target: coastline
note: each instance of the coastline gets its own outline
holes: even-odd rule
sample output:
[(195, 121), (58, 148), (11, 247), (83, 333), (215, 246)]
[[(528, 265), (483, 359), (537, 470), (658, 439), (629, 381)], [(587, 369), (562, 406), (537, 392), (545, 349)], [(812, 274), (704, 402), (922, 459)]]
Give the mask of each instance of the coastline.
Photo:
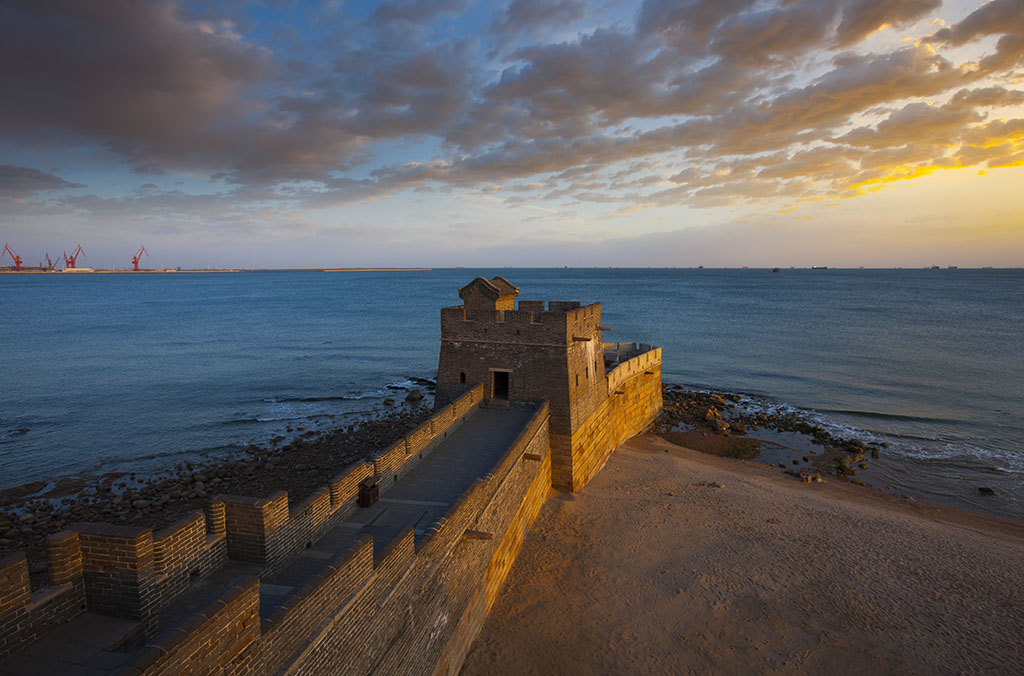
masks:
[(934, 471), (923, 471), (887, 442), (879, 441), (870, 433), (832, 425), (790, 406), (775, 407), (751, 397), (723, 391), (688, 389), (681, 385), (666, 383), (664, 387), (664, 408), (655, 431), (669, 442), (713, 455), (755, 461), (806, 481), (828, 476), (859, 486), (883, 491), (907, 500), (924, 500), (1014, 520), (1024, 520), (1024, 516), (1015, 500), (1020, 497), (1010, 488), (1012, 477), (996, 478), (990, 481), (978, 477), (940, 476)]
[(280, 490), (288, 491), (290, 504), (298, 503), (323, 485), (325, 477), (332, 476), (357, 460), (371, 456), (415, 428), (434, 412), (427, 399), (398, 406), (382, 404), (381, 408), (343, 426), (327, 429), (307, 430), (282, 445), (249, 445), (234, 455), (182, 461), (155, 473), (115, 471), (93, 476), (71, 477), (25, 484), (0, 491), (0, 557), (18, 551), (26, 551), (34, 587), (45, 583), (45, 538), (77, 522), (97, 522), (148, 527), (158, 531), (188, 512), (202, 509), (213, 495), (224, 494), (261, 498)]
[(761, 464), (707, 455), (647, 434), (630, 440), (616, 451), (598, 477), (579, 495), (557, 495), (545, 506), (529, 534), (503, 591), (465, 663), (462, 674), (565, 673), (749, 673), (755, 664), (765, 673), (807, 674), (824, 673), (944, 674), (971, 672), (1016, 673), (1024, 668), (1020, 607), (1024, 607), (1024, 523), (922, 501), (912, 502), (830, 478), (806, 484)]
[[(74, 522), (94, 521), (162, 528), (183, 514), (201, 508), (211, 494), (222, 493), (260, 497), (278, 490), (288, 490), (291, 503), (300, 501), (320, 485), (323, 474), (336, 471), (387, 446), (430, 414), (431, 407), (424, 402), (392, 408), (396, 400), (383, 397), (380, 406), (343, 426), (314, 429), (299, 428), (293, 438), (273, 437), (268, 444), (249, 444), (233, 455), (188, 459), (154, 472), (109, 471), (104, 474), (39, 481), (0, 490), (0, 555), (26, 549), (35, 574), (42, 574), (44, 538)], [(825, 428), (792, 411), (780, 415), (747, 408), (749, 400), (738, 394), (719, 391), (689, 390), (678, 384), (663, 384), (664, 410), (650, 429), (667, 443), (721, 459), (741, 460), (797, 482), (846, 484), (853, 499), (863, 494), (883, 495), (904, 504), (917, 503), (928, 509), (960, 509), (955, 505), (877, 487), (874, 483), (883, 471), (887, 444), (833, 436)], [(981, 509), (960, 510), (983, 517), (1004, 518)], [(421, 379), (417, 384), (430, 389), (433, 382)]]

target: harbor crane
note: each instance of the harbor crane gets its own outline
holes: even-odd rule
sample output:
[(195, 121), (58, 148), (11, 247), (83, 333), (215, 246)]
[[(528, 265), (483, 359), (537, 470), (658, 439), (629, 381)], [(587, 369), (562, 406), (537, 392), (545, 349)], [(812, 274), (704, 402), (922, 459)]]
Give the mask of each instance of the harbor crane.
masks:
[(45, 256), (47, 264), (47, 270), (51, 271), (55, 269), (56, 262), (51, 261), (47, 251), (45, 255)]
[(66, 253), (64, 254), (65, 266), (66, 269), (75, 269), (76, 265), (77, 257), (80, 255), (85, 255), (84, 251), (79, 244), (74, 252), (69, 257)]
[(140, 246), (139, 250), (132, 258), (133, 271), (140, 271), (139, 266), (139, 262), (143, 253), (148, 257), (149, 255), (144, 246)]
[(15, 265), (15, 269), (20, 271), (22, 266), (22, 258), (10, 249), (9, 245), (6, 242), (4, 249), (2, 253), (0, 253), (0, 257), (3, 257), (5, 255), (10, 255)]

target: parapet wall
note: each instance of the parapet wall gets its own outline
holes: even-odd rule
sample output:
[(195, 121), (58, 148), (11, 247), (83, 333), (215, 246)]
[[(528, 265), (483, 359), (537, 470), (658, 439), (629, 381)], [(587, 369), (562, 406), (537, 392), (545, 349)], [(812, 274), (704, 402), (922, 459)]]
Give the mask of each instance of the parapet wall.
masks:
[(181, 626), (165, 632), (141, 657), (120, 672), (121, 676), (191, 673), (237, 674), (456, 674), (498, 593), (529, 526), (549, 493), (550, 465), (547, 404), (541, 405), (489, 474), (473, 483), (417, 543), (411, 527), (400, 532), (374, 560), (372, 540), (366, 535), (325, 565), (319, 574), (280, 603), (262, 623), (253, 620), (259, 600), (259, 582), (255, 578), (239, 581)]
[(261, 575), (270, 575), (288, 565), (300, 551), (355, 510), (361, 480), (377, 474), (381, 491), (386, 491), (398, 477), (449, 435), (482, 400), (482, 387), (477, 385), (437, 412), (421, 426), (368, 461), (358, 461), (341, 472), (324, 487), (290, 508), (285, 491), (263, 498), (220, 495), (214, 498), (202, 512), (196, 511), (158, 532), (139, 527), (81, 523), (48, 538), (47, 553), (51, 584), (32, 593), (25, 554), (16, 554), (0, 559), (0, 659), (17, 652), (54, 627), (70, 621), (86, 610), (140, 621), (136, 640), (140, 644), (158, 631), (158, 613), (196, 581), (225, 565), (229, 559), (257, 564)]
[(506, 311), (473, 309), (468, 310), (463, 306), (448, 307), (441, 310), (441, 340), (497, 342), (506, 344), (549, 345), (567, 345), (572, 342), (574, 335), (588, 334), (597, 328), (601, 315), (601, 304), (596, 303), (581, 307), (579, 302), (566, 302), (552, 301), (548, 303), (549, 310), (544, 311), (544, 301), (519, 301), (519, 309)]
[(661, 348), (651, 348), (621, 363), (606, 375), (608, 386), (608, 396), (588, 418), (570, 435), (551, 433), (552, 455), (552, 485), (562, 490), (577, 491), (599, 472), (615, 449), (624, 441), (643, 431), (658, 414), (662, 406), (661, 371)]

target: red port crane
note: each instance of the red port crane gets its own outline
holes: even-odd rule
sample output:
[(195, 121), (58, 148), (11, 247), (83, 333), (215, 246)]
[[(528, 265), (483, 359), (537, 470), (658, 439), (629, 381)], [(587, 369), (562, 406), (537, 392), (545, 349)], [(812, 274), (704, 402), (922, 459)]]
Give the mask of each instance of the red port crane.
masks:
[(47, 269), (50, 270), (54, 270), (56, 263), (52, 261), (51, 260), (48, 254), (48, 252), (46, 252), (45, 256), (47, 264)]
[(144, 253), (149, 257), (148, 251), (145, 250), (144, 246), (140, 246), (139, 250), (132, 258), (133, 271), (139, 271), (139, 262), (142, 254)]
[(66, 269), (76, 269), (76, 264), (77, 258), (80, 254), (85, 255), (80, 243), (70, 257), (66, 253), (64, 254), (65, 266)]
[(16, 270), (21, 270), (22, 264), (22, 258), (12, 251), (6, 242), (4, 249), (2, 253), (0, 253), (0, 257), (6, 255), (10, 255), (14, 262)]

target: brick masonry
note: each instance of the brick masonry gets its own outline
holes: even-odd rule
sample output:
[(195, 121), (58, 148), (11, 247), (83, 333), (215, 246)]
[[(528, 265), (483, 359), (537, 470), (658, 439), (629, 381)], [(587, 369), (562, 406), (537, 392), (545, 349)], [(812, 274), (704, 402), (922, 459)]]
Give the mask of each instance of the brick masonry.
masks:
[[(466, 306), (442, 309), (442, 344), (438, 375), (438, 409), (429, 421), (369, 460), (352, 464), (299, 504), (290, 506), (286, 492), (260, 498), (217, 496), (204, 508), (159, 531), (83, 523), (48, 539), (51, 586), (31, 592), (24, 555), (0, 559), (0, 659), (24, 648), (41, 635), (87, 610), (137, 620), (140, 640), (149, 644), (118, 672), (119, 676), (170, 674), (457, 674), (517, 555), (526, 532), (553, 487), (577, 491), (598, 472), (616, 446), (645, 427), (661, 408), (661, 350), (637, 344), (602, 344), (600, 304), (523, 301), (513, 310), (516, 288), (502, 278), (464, 288)], [(306, 546), (354, 513), (360, 482), (375, 476), (382, 495), (481, 405), (496, 405), (493, 372), (508, 372), (508, 399), (531, 402), (533, 415), (488, 474), (472, 483), (450, 509), (419, 537), (408, 527), (374, 555), (373, 539), (364, 535), (271, 608), (260, 609), (260, 579), (285, 568)], [(234, 581), (177, 627), (158, 627), (158, 612), (197, 581), (233, 560), (256, 564), (260, 575)]]
[[(459, 291), (465, 305), (441, 309), (441, 345), (438, 370), (438, 397), (457, 394), (465, 383), (482, 383), (485, 404), (505, 395), (495, 377), (508, 378), (508, 401), (546, 399), (551, 409), (552, 479), (555, 489), (578, 491), (596, 474), (619, 443), (643, 430), (661, 410), (661, 349), (637, 343), (602, 343), (601, 304), (582, 306), (579, 302), (519, 300), (517, 310), (510, 307), (518, 290), (503, 279), (491, 286), (479, 277)], [(498, 297), (498, 287), (506, 290)]]

